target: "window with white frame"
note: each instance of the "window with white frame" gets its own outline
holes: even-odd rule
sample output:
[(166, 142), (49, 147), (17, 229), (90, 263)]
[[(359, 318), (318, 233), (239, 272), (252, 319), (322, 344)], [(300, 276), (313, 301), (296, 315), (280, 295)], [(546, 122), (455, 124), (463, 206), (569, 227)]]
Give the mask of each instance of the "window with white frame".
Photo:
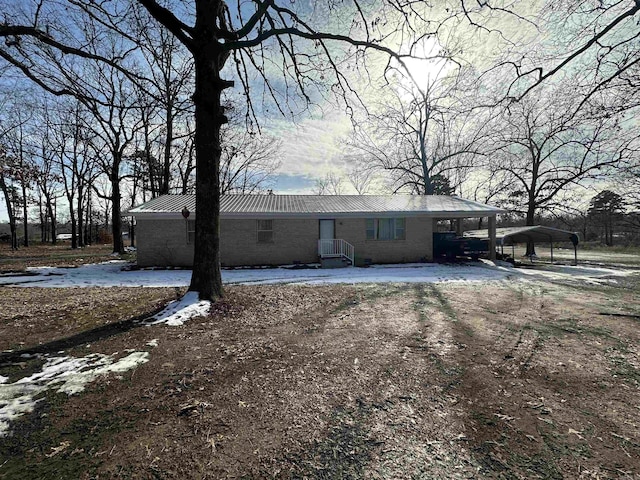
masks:
[(273, 220), (257, 220), (257, 243), (273, 243), (274, 239), (273, 226)]
[(377, 218), (375, 219), (366, 219), (366, 240), (405, 240), (405, 218)]
[(195, 241), (195, 220), (186, 220), (186, 228), (187, 244), (193, 244)]

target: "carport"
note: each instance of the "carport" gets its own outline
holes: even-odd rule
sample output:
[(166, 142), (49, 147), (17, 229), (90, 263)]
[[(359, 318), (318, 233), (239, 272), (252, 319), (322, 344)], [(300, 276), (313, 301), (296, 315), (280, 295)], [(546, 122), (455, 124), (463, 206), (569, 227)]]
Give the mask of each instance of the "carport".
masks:
[[(535, 246), (535, 242), (549, 242), (551, 247), (551, 262), (553, 262), (553, 242), (572, 242), (574, 249), (574, 263), (577, 264), (577, 246), (579, 242), (578, 233), (555, 228), (537, 225), (538, 226), (506, 227), (496, 228), (496, 244), (501, 246), (501, 254), (504, 254), (504, 245), (511, 245), (513, 250), (515, 244), (532, 242)], [(463, 235), (467, 237), (488, 238), (488, 230), (474, 230), (470, 231), (466, 231)]]

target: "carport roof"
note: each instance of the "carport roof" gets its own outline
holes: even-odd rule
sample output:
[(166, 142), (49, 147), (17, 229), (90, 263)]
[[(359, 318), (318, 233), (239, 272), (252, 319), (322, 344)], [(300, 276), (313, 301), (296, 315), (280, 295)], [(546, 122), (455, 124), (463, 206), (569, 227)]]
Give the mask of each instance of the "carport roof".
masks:
[[(395, 215), (408, 216), (426, 215), (433, 217), (455, 218), (492, 216), (505, 211), (489, 205), (453, 196), (383, 195), (280, 195), (258, 194), (228, 194), (221, 197), (221, 217), (228, 217), (338, 217), (355, 217), (365, 215), (377, 215), (390, 217)], [(155, 216), (160, 217), (178, 215), (186, 207), (191, 213), (195, 212), (195, 195), (163, 195), (130, 210), (123, 215), (146, 217)]]
[[(519, 243), (526, 243), (530, 240), (537, 242), (572, 242), (574, 246), (578, 244), (579, 240), (578, 233), (539, 225), (537, 226), (509, 227), (496, 228), (496, 240), (498, 244), (509, 245)], [(488, 238), (488, 230), (473, 230), (464, 232), (464, 236), (471, 237)]]

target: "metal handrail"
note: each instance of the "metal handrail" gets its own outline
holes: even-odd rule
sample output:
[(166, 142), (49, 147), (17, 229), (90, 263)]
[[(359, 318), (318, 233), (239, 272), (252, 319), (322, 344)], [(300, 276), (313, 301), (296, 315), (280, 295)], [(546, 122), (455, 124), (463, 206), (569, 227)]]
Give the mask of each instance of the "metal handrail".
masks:
[(354, 263), (354, 246), (342, 239), (318, 239), (318, 254), (321, 258), (332, 257), (338, 257), (338, 256), (346, 258), (351, 261), (352, 266)]

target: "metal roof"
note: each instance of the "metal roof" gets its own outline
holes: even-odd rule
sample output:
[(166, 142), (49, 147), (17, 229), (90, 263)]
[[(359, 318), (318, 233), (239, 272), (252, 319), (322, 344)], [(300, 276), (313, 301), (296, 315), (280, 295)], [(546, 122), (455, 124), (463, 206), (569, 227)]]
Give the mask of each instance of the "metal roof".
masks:
[[(330, 217), (369, 215), (373, 214), (389, 216), (395, 214), (410, 215), (426, 215), (434, 217), (482, 217), (505, 212), (501, 209), (455, 196), (383, 195), (281, 195), (231, 194), (221, 196), (221, 217), (311, 217), (332, 216)], [(163, 195), (127, 211), (124, 215), (147, 217), (163, 217), (178, 214), (186, 207), (191, 213), (195, 212), (195, 195)]]
[[(571, 242), (576, 246), (579, 241), (578, 233), (549, 227), (537, 225), (538, 226), (506, 227), (496, 228), (496, 239), (498, 244), (509, 245), (519, 243), (526, 243), (530, 240), (537, 242)], [(464, 232), (464, 236), (469, 237), (488, 238), (488, 230), (473, 230)]]

